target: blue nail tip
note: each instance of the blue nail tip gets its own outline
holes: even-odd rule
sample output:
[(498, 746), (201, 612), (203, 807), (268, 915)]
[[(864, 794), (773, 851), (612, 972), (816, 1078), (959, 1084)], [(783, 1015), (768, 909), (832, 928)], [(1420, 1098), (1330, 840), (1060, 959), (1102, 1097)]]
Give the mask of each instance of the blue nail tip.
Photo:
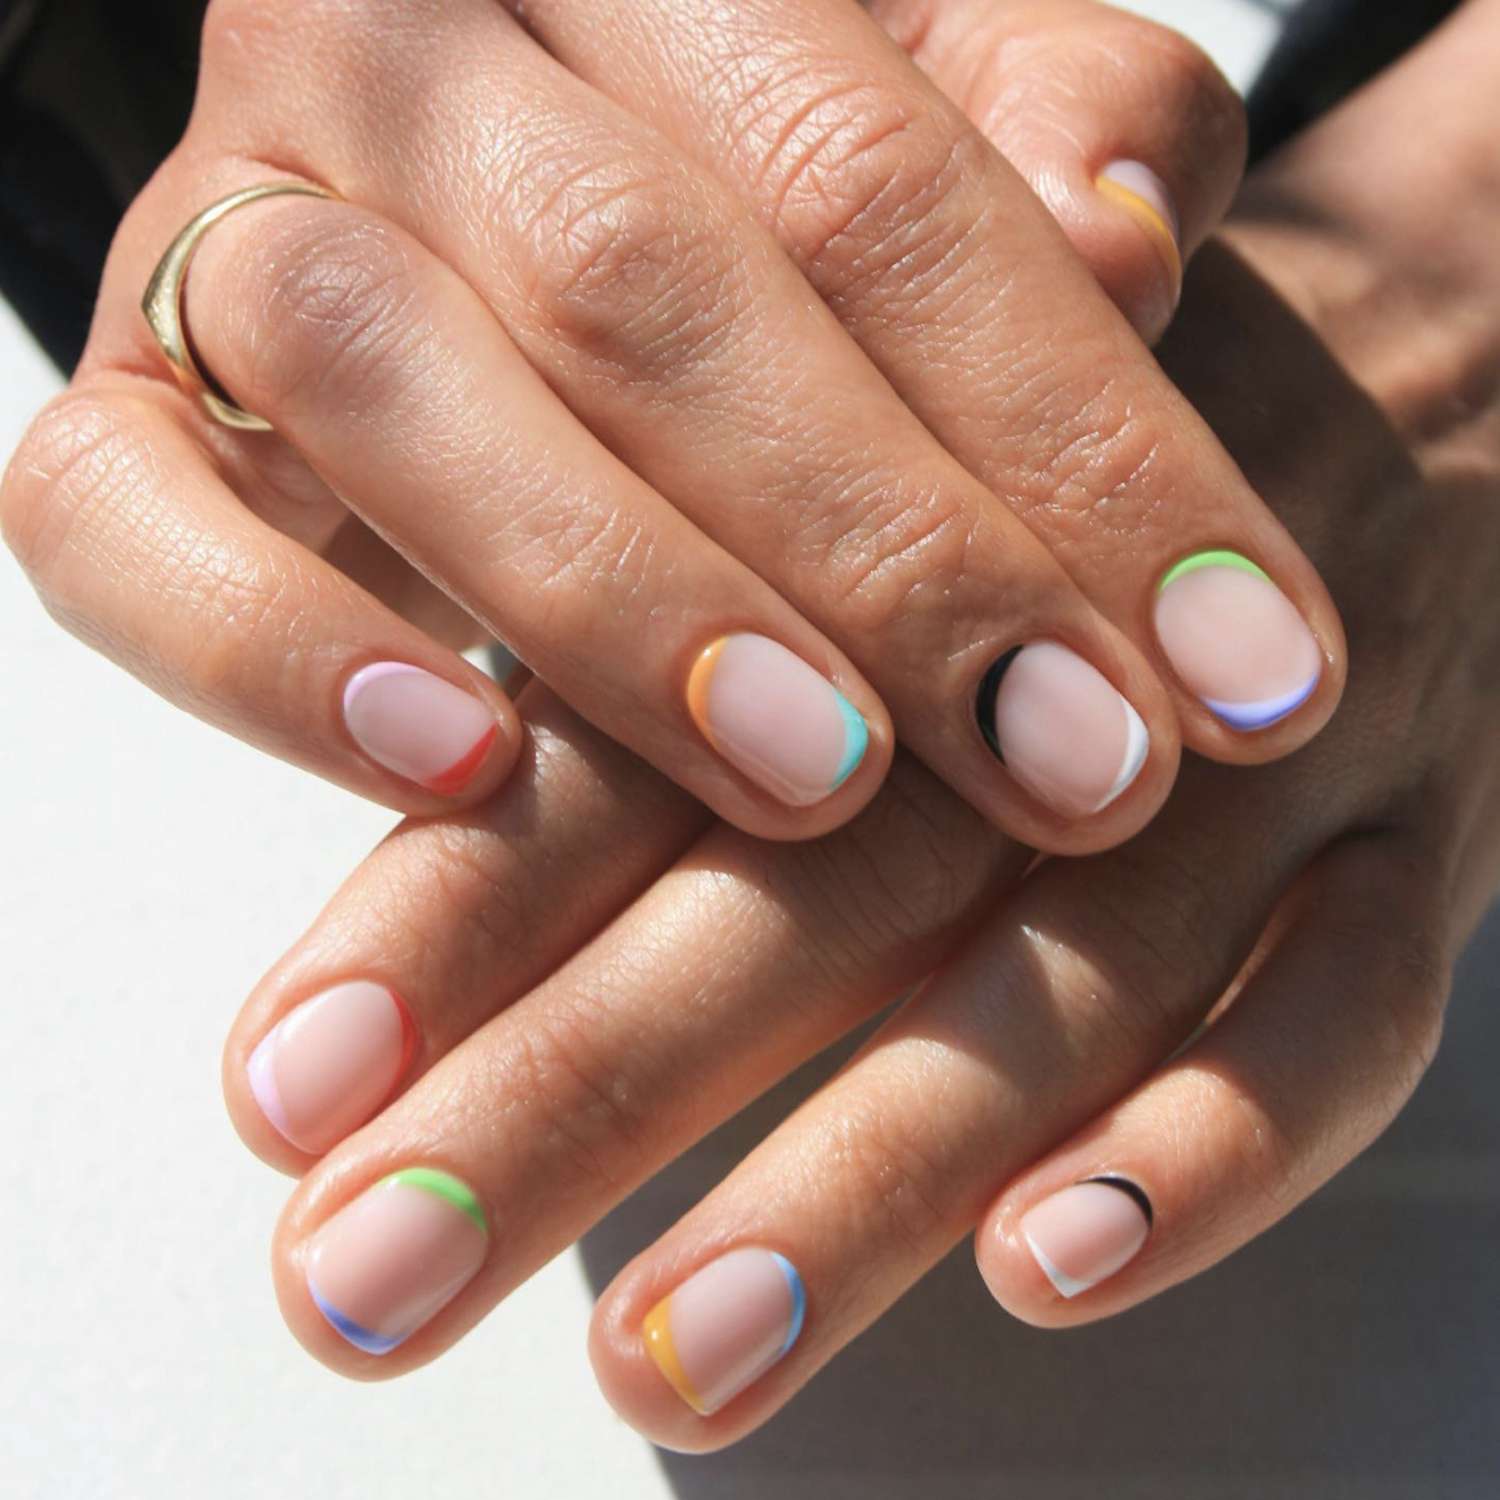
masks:
[(309, 1277), (308, 1287), (315, 1304), (328, 1323), (343, 1337), (354, 1346), (373, 1355), (382, 1355), (391, 1351), (405, 1340), (401, 1337), (391, 1337), (375, 1333), (352, 1320), (324, 1298)]

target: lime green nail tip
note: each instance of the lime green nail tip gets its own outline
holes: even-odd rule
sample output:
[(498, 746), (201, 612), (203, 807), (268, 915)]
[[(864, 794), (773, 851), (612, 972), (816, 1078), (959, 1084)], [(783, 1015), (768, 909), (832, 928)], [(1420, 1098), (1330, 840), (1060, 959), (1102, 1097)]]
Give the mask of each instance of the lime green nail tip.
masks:
[(488, 1228), (483, 1209), (476, 1195), (461, 1181), (450, 1174), (432, 1168), (415, 1167), (399, 1170), (384, 1179), (381, 1185), (407, 1185), (429, 1192), (445, 1200), (465, 1214), (487, 1235)]
[(1255, 563), (1238, 553), (1230, 550), (1222, 549), (1201, 552), (1182, 559), (1167, 572), (1159, 584), (1159, 592), (1183, 576), (1205, 567), (1218, 566), (1234, 568), (1270, 582), (1269, 575)]

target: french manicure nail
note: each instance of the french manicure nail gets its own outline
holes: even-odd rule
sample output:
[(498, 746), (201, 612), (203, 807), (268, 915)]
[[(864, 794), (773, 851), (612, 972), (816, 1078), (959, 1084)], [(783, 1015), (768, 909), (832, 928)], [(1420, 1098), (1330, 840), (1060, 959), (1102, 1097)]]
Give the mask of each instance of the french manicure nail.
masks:
[(1024, 1215), (1019, 1226), (1032, 1254), (1051, 1283), (1064, 1298), (1075, 1298), (1118, 1272), (1140, 1251), (1151, 1229), (1152, 1213), (1149, 1199), (1137, 1185), (1123, 1178), (1105, 1177), (1077, 1183), (1043, 1200)]
[(484, 1212), (475, 1194), (458, 1178), (433, 1168), (416, 1167), (400, 1170), (379, 1181), (322, 1225), (309, 1242), (305, 1274), (310, 1295), (329, 1324), (350, 1343), (368, 1354), (383, 1355), (401, 1344), (448, 1304), (478, 1271), (487, 1254), (488, 1233)]
[(441, 795), (456, 795), (481, 767), (499, 731), (492, 708), (471, 693), (412, 664), (378, 661), (359, 670), (348, 680), (343, 693), (343, 714), (350, 734), (367, 755), (395, 773)]
[(1129, 160), (1118, 160), (1106, 166), (1095, 181), (1096, 190), (1130, 215), (1151, 240), (1167, 267), (1175, 293), (1180, 287), (1183, 273), (1179, 221), (1171, 196), (1161, 178), (1143, 163)]
[(1159, 642), (1181, 681), (1224, 723), (1237, 731), (1250, 732), (1270, 727), (1292, 714), (1315, 693), (1325, 664), (1319, 644), (1300, 614), (1260, 567), (1237, 552), (1211, 549), (1185, 558), (1168, 571), (1160, 584), (1155, 606), (1155, 625)]
[(1139, 714), (1099, 671), (1071, 649), (1044, 640), (1016, 649), (998, 660), (982, 681), (978, 703), (979, 725), (991, 747), (1015, 779), (1046, 804), (1068, 818), (1097, 814), (1124, 793), (1144, 766), (1149, 750), (1149, 735)]
[(250, 1055), (247, 1069), (250, 1087), (263, 1113), (284, 1138), (303, 1151), (321, 1155), (373, 1116), (405, 1073), (415, 1049), (417, 1031), (403, 1002), (383, 985), (361, 980), (337, 985), (291, 1010), (261, 1041)]
[(779, 800), (798, 808), (822, 801), (847, 780), (863, 759), (868, 746), (868, 726), (853, 705), (819, 673), (777, 641), (744, 632), (719, 639), (698, 655), (685, 690), (689, 710), (700, 731), (719, 754)]
[(652, 1359), (679, 1396), (700, 1415), (712, 1415), (767, 1372), (793, 1347), (803, 1327), (806, 1301), (802, 1280), (790, 1261), (780, 1253), (758, 1248), (744, 1248), (732, 1251), (703, 1267), (651, 1310), (643, 1324), (643, 1340)]

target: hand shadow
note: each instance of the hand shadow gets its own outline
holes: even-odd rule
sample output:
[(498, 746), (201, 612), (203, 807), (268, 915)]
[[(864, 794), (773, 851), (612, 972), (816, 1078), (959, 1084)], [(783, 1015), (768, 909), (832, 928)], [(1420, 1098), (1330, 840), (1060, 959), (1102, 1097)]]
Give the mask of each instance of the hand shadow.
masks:
[[(1110, 1322), (1066, 1332), (1038, 1332), (1007, 1317), (986, 1294), (966, 1241), (761, 1430), (727, 1452), (699, 1457), (659, 1454), (673, 1492), (684, 1500), (966, 1500), (994, 1494), (1018, 1499), (1233, 1500), (1243, 1497), (1479, 1499), (1500, 1493), (1500, 1137), (1500, 1092), (1493, 1089), (1493, 1059), (1500, 1055), (1500, 909), (1496, 909), (1462, 964), (1444, 1050), (1413, 1103), (1376, 1147), (1268, 1235), (1197, 1280)], [(1264, 494), (1287, 498), (1280, 511), (1315, 556), (1330, 555), (1317, 500), (1324, 483), (1392, 482), (1392, 464), (1411, 466), (1377, 409), (1276, 297), (1226, 248), (1205, 254), (1165, 359)], [(582, 1241), (583, 1262), (596, 1292), (698, 1200), (848, 1054), (848, 1046), (808, 1067), (658, 1176)]]

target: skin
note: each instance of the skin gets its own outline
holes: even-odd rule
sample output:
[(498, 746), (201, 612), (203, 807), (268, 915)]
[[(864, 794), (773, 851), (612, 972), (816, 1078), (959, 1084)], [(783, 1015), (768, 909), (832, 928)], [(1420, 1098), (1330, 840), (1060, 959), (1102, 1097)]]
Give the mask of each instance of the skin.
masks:
[[(1106, 1317), (1201, 1270), (1263, 1230), (1353, 1157), (1399, 1110), (1436, 1049), (1452, 961), (1500, 881), (1500, 708), (1491, 687), (1500, 644), (1493, 566), (1500, 549), (1500, 414), (1480, 378), (1495, 359), (1494, 200), (1472, 190), (1489, 143), (1481, 102), (1500, 80), (1500, 4), (1475, 2), (1420, 52), (1306, 136), (1251, 184), (1244, 213), (1198, 268), (1166, 364), (1320, 563), (1344, 606), (1356, 672), (1339, 718), (1306, 754), (1250, 774), (1195, 761), (1148, 834), (1094, 861), (1049, 861), (1025, 879), (1031, 852), (976, 825), (954, 793), (904, 756), (867, 813), (820, 844), (772, 848), (715, 825), (536, 686), (523, 695), (538, 753), (487, 811), (404, 827), (374, 854), (255, 994), (230, 1039), (224, 1079), (233, 1117), (254, 1150), (303, 1176), (276, 1231), (277, 1288), (289, 1325), (316, 1357), (359, 1379), (398, 1374), (435, 1356), (633, 1187), (791, 1069), (938, 969), (845, 1067), (602, 1295), (590, 1347), (603, 1390), (629, 1422), (667, 1447), (712, 1450), (751, 1432), (970, 1230), (986, 1282), (1009, 1311), (1046, 1327)], [(412, 1159), (460, 1174), (501, 1230), (481, 1273), (432, 1323), (383, 1361), (359, 1355), (335, 1336), (308, 1301), (300, 1263), (309, 1234), (362, 1188)], [(372, 972), (408, 996), (426, 1038), (415, 1082), (375, 1120), (315, 1164), (272, 1136), (244, 1089), (243, 1059), (276, 1016), (330, 981)], [(770, 1245), (792, 1258), (808, 1287), (808, 1327), (787, 1358), (717, 1415), (699, 1419), (666, 1387), (639, 1342), (645, 1311), (694, 1270), (735, 1245)], [(1104, 1172), (1126, 1173), (1151, 1196), (1157, 1222), (1142, 1254), (1092, 1291), (1064, 1304), (1017, 1237), (1019, 1216), (1055, 1189)], [(554, 903), (571, 878), (570, 809), (598, 835), (602, 815), (621, 819), (612, 859), (563, 914)], [(1419, 117), (1432, 153), (1410, 163), (1397, 148)]]
[[(501, 637), (586, 718), (741, 828), (771, 839), (821, 835), (865, 807), (885, 776), (896, 736), (984, 817), (1037, 847), (1080, 854), (1111, 845), (1144, 827), (1171, 788), (1181, 741), (1227, 763), (1268, 762), (1309, 741), (1333, 713), (1344, 680), (1341, 625), (1315, 571), (1131, 331), (1160, 332), (1177, 292), (1157, 242), (1092, 180), (1112, 159), (1150, 160), (1175, 203), (1190, 253), (1232, 193), (1244, 139), (1233, 96), (1201, 57), (1156, 28), (1082, 3), (854, 7), (765, 0), (689, 16), (682, 1), (528, 4), (525, 31), (493, 0), (413, 5), (223, 1), (209, 10), (200, 96), (188, 135), (129, 214), (110, 260), (91, 344), (73, 387), (31, 430), (0, 493), (3, 528), (52, 611), (164, 692), (227, 729), (406, 811), (429, 814), (488, 794), (516, 762), (521, 730), (504, 699), (419, 625), (461, 644), (465, 616)], [(1154, 583), (1185, 551), (1230, 545), (1263, 562), (1316, 636), (1325, 670), (1310, 702), (1261, 734), (1230, 732), (1175, 680), (1150, 626)], [(990, 665), (1018, 642), (1059, 640), (1094, 665), (1149, 726), (1151, 755), (1124, 795), (1091, 818), (1055, 813), (995, 762), (974, 718), (976, 691)], [(869, 725), (870, 748), (848, 780), (813, 806), (788, 807), (733, 768), (692, 726), (683, 687), (696, 654), (732, 630), (770, 635), (839, 687)], [(501, 727), (487, 762), (457, 797), (421, 792), (361, 756), (338, 719), (341, 683), (374, 659), (413, 661), (485, 698)], [(330, 185), (342, 201), (281, 197), (235, 212), (206, 237), (187, 283), (186, 314), (200, 358), (239, 403), (273, 421), (275, 438), (214, 428), (170, 380), (134, 303), (187, 206), (272, 177)], [(1108, 96), (1079, 95), (1080, 75), (1118, 81)], [(938, 87), (950, 72), (974, 119)]]

